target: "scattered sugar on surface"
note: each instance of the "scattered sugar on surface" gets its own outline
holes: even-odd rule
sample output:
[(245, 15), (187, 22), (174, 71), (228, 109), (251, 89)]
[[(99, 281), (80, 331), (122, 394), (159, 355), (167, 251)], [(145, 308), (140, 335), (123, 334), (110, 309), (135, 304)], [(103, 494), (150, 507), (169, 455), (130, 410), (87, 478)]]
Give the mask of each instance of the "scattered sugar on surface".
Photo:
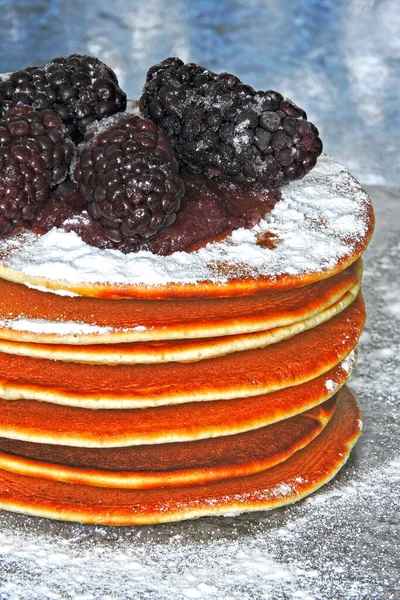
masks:
[[(395, 517), (395, 506), (390, 511), (383, 492), (390, 481), (399, 483), (400, 461), (389, 461), (380, 468), (361, 471), (353, 466), (337, 482), (298, 505), (264, 515), (260, 513), (234, 518), (211, 518), (185, 523), (140, 528), (121, 528), (113, 529), (56, 523), (9, 514), (0, 534), (0, 562), (6, 567), (3, 572), (2, 598), (34, 600), (83, 598), (87, 597), (116, 599), (137, 598), (153, 600), (194, 598), (216, 600), (290, 600), (294, 598), (321, 600), (396, 598), (394, 584), (395, 570), (394, 553), (385, 558), (379, 548), (381, 544), (388, 550), (387, 526), (377, 532), (376, 527), (382, 518), (388, 523)], [(368, 522), (376, 525), (369, 533), (367, 526), (362, 531), (364, 550), (367, 545), (375, 555), (376, 568), (385, 564), (386, 572), (380, 577), (370, 571), (359, 558), (360, 526), (356, 517), (361, 511)], [(341, 544), (342, 530), (356, 520), (353, 537), (344, 550)], [(11, 567), (19, 572), (22, 581), (18, 584), (13, 583)]]
[[(194, 283), (205, 280), (222, 282), (227, 280), (239, 271), (249, 275), (266, 275), (272, 278), (284, 274), (293, 275), (326, 270), (334, 267), (340, 259), (352, 253), (356, 245), (366, 235), (369, 198), (355, 180), (338, 163), (323, 155), (317, 165), (303, 180), (291, 183), (282, 189), (282, 198), (267, 217), (251, 230), (239, 229), (222, 242), (211, 243), (193, 253), (177, 252), (167, 258), (143, 251), (126, 255), (116, 250), (101, 250), (85, 244), (76, 233), (54, 229), (42, 236), (27, 233), (1, 241), (0, 250), (5, 265), (16, 271), (57, 281), (64, 280), (74, 283), (98, 283), (161, 285), (172, 283)], [(274, 248), (264, 248), (257, 244), (258, 236), (268, 231), (276, 237), (277, 243)], [(227, 268), (222, 275), (220, 264), (233, 266), (233, 275)]]

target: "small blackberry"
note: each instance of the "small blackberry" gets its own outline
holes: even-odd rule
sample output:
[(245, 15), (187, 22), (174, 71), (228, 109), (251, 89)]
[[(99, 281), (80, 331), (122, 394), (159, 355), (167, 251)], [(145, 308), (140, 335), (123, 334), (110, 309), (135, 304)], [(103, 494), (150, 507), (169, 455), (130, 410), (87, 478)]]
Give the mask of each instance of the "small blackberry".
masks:
[(106, 125), (102, 124), (89, 130), (81, 147), (75, 170), (75, 178), (80, 193), (85, 198), (89, 215), (102, 224), (109, 239), (125, 247), (134, 248), (152, 237), (159, 231), (169, 226), (175, 219), (185, 187), (178, 175), (178, 165), (168, 138), (152, 121), (136, 116), (120, 114), (110, 118)]
[(30, 222), (35, 217), (51, 188), (64, 181), (73, 158), (75, 147), (62, 122), (52, 110), (34, 111), (30, 106), (18, 105), (6, 112), (0, 120), (0, 236), (6, 235), (15, 228)]
[(140, 109), (143, 115), (152, 119), (171, 139), (179, 163), (190, 172), (203, 173), (220, 181), (230, 181), (243, 186), (275, 188), (291, 180), (298, 179), (313, 168), (322, 150), (322, 145), (317, 128), (307, 120), (306, 113), (276, 91), (257, 91), (241, 82), (237, 77), (226, 73), (217, 74), (191, 63), (185, 64), (179, 58), (169, 58), (149, 70), (140, 103)]
[(88, 125), (93, 122), (120, 111), (124, 111), (126, 107), (126, 94), (120, 89), (115, 73), (106, 65), (96, 58), (74, 54), (67, 57), (56, 58), (43, 67), (33, 66), (15, 72), (0, 81), (0, 116), (14, 105), (23, 104), (31, 106), (36, 110), (53, 109), (65, 124), (72, 138), (76, 142), (82, 139)]

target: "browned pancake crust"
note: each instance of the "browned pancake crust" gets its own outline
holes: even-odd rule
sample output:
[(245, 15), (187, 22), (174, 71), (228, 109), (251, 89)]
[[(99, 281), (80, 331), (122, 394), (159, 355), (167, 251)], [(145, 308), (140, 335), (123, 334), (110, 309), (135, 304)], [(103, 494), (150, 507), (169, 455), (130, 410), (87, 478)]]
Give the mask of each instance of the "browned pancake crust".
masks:
[(265, 348), (236, 353), (195, 363), (168, 363), (152, 365), (90, 365), (16, 356), (0, 353), (0, 392), (2, 397), (8, 399), (36, 399), (91, 408), (134, 408), (203, 400), (213, 400), (252, 396), (299, 384), (319, 376), (335, 366), (355, 347), (365, 321), (365, 307), (360, 293), (356, 300), (343, 312), (315, 328), (284, 341)]
[(91, 410), (30, 400), (17, 400), (11, 401), (0, 399), (0, 436), (42, 443), (63, 444), (84, 447), (117, 447), (131, 445), (193, 440), (238, 433), (271, 424), (308, 410), (326, 400), (332, 393), (326, 382), (334, 382), (336, 391), (346, 382), (350, 373), (339, 364), (325, 374), (302, 384), (262, 395), (225, 401), (195, 402), (153, 408), (120, 410), (110, 409)]
[(342, 388), (335, 413), (325, 429), (312, 442), (285, 461), (274, 467), (253, 475), (193, 486), (139, 490), (110, 489), (83, 485), (74, 485), (0, 471), (0, 508), (27, 514), (49, 517), (54, 519), (114, 525), (131, 525), (175, 521), (203, 516), (271, 509), (298, 500), (314, 491), (331, 479), (345, 462), (360, 432), (360, 416), (356, 401), (346, 388)]
[(0, 340), (0, 352), (38, 358), (95, 364), (154, 364), (168, 362), (195, 362), (225, 355), (230, 353), (254, 349), (277, 343), (317, 326), (343, 311), (349, 304), (355, 300), (360, 288), (358, 284), (332, 305), (311, 317), (292, 324), (261, 331), (243, 334), (199, 339), (173, 340), (154, 342), (139, 342), (122, 344), (70, 345), (29, 343), (4, 340)]
[(139, 488), (198, 484), (221, 479), (248, 475), (274, 466), (305, 446), (320, 433), (333, 414), (336, 406), (336, 397), (305, 413), (266, 427), (240, 434), (196, 441), (117, 448), (93, 449), (32, 443), (0, 438), (0, 468), (17, 473), (68, 482), (108, 487)]
[[(30, 342), (81, 344), (109, 344), (119, 342), (132, 342), (209, 337), (258, 331), (289, 324), (314, 315), (335, 302), (361, 279), (362, 265), (360, 260), (330, 279), (319, 281), (310, 285), (289, 290), (236, 298), (178, 299), (173, 301), (151, 300), (115, 300), (78, 297), (67, 297), (31, 289), (25, 286), (0, 279), (0, 338)], [(45, 320), (57, 323), (75, 323), (108, 328), (104, 334), (98, 333), (66, 334), (37, 333), (14, 329), (11, 324), (22, 317), (28, 320)]]

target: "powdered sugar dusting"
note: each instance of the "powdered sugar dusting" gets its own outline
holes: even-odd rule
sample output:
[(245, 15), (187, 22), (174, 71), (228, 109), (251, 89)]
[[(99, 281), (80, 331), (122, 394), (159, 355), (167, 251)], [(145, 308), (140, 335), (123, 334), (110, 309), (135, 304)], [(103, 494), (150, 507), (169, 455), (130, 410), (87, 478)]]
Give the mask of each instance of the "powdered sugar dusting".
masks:
[[(6, 598), (33, 600), (68, 598), (119, 600), (130, 598), (133, 589), (136, 597), (148, 600), (184, 599), (219, 600), (293, 600), (358, 600), (370, 598), (395, 599), (395, 586), (396, 569), (390, 557), (385, 559), (374, 542), (374, 532), (364, 539), (364, 544), (374, 550), (375, 568), (387, 569), (380, 580), (360, 562), (356, 530), (346, 552), (340, 544), (343, 529), (354, 516), (362, 512), (364, 519), (369, 519), (375, 510), (381, 515), (382, 492), (388, 481), (399, 483), (400, 461), (389, 461), (383, 468), (357, 477), (353, 473), (339, 485), (335, 483), (322, 493), (310, 497), (302, 503), (264, 516), (258, 515), (203, 519), (199, 521), (142, 528), (123, 528), (111, 529), (56, 523), (15, 515), (7, 515), (10, 526), (0, 531), (0, 559), (4, 566), (2, 591)], [(21, 574), (17, 584), (12, 574), (15, 568)], [(387, 518), (394, 515), (394, 506)]]
[(342, 362), (341, 364), (342, 368), (347, 372), (345, 373), (351, 373), (354, 367), (357, 355), (357, 354), (356, 350), (352, 350)]
[[(64, 296), (75, 297), (79, 296), (79, 295), (73, 292), (66, 290), (59, 289), (54, 292), (58, 295)], [(49, 289), (43, 286), (30, 284), (31, 283), (26, 283), (27, 287), (40, 291), (49, 293), (50, 291)]]
[(329, 392), (333, 393), (338, 386), (338, 384), (332, 380), (330, 379), (325, 382), (325, 386), (328, 391)]
[(106, 334), (112, 331), (111, 327), (93, 325), (77, 321), (51, 321), (43, 319), (31, 319), (20, 317), (18, 319), (0, 320), (0, 329), (4, 328), (22, 332), (27, 332), (39, 334), (77, 335), (100, 334)]
[[(203, 281), (224, 282), (235, 276), (266, 276), (273, 279), (281, 275), (295, 276), (300, 274), (320, 272), (334, 268), (341, 259), (352, 255), (359, 243), (364, 242), (368, 228), (368, 213), (370, 202), (367, 195), (353, 178), (338, 163), (323, 155), (314, 170), (301, 181), (293, 182), (282, 189), (282, 198), (267, 217), (252, 229), (237, 229), (225, 241), (212, 243), (192, 253), (178, 252), (166, 257), (143, 251), (126, 255), (116, 250), (101, 250), (85, 244), (76, 233), (54, 229), (41, 237), (28, 232), (0, 242), (0, 250), (4, 265), (30, 276), (74, 283), (103, 283), (160, 286), (172, 283), (185, 284)], [(273, 248), (260, 247), (258, 237), (265, 232), (272, 234), (276, 243)], [(221, 272), (221, 264), (228, 267)]]

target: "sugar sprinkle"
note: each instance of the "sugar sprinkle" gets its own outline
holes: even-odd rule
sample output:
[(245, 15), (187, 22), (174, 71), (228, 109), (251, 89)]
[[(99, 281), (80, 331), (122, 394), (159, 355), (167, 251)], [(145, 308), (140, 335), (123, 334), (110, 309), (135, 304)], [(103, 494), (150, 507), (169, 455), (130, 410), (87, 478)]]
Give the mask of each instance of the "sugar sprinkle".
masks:
[[(0, 248), (3, 264), (16, 271), (35, 277), (45, 276), (48, 280), (76, 283), (102, 283), (158, 286), (173, 283), (185, 284), (203, 281), (223, 282), (240, 272), (248, 276), (264, 275), (273, 279), (280, 275), (296, 275), (323, 271), (335, 267), (340, 260), (352, 254), (357, 244), (365, 239), (368, 223), (369, 198), (356, 181), (342, 166), (327, 156), (321, 156), (314, 170), (301, 181), (292, 182), (282, 189), (282, 198), (267, 217), (251, 230), (240, 228), (223, 241), (211, 243), (192, 253), (178, 252), (166, 257), (143, 251), (126, 255), (116, 250), (101, 250), (85, 244), (76, 233), (53, 229), (41, 236), (28, 232), (0, 241)], [(273, 249), (262, 247), (257, 243), (259, 236), (266, 232), (273, 234), (275, 242)], [(221, 264), (231, 267), (221, 271)]]

